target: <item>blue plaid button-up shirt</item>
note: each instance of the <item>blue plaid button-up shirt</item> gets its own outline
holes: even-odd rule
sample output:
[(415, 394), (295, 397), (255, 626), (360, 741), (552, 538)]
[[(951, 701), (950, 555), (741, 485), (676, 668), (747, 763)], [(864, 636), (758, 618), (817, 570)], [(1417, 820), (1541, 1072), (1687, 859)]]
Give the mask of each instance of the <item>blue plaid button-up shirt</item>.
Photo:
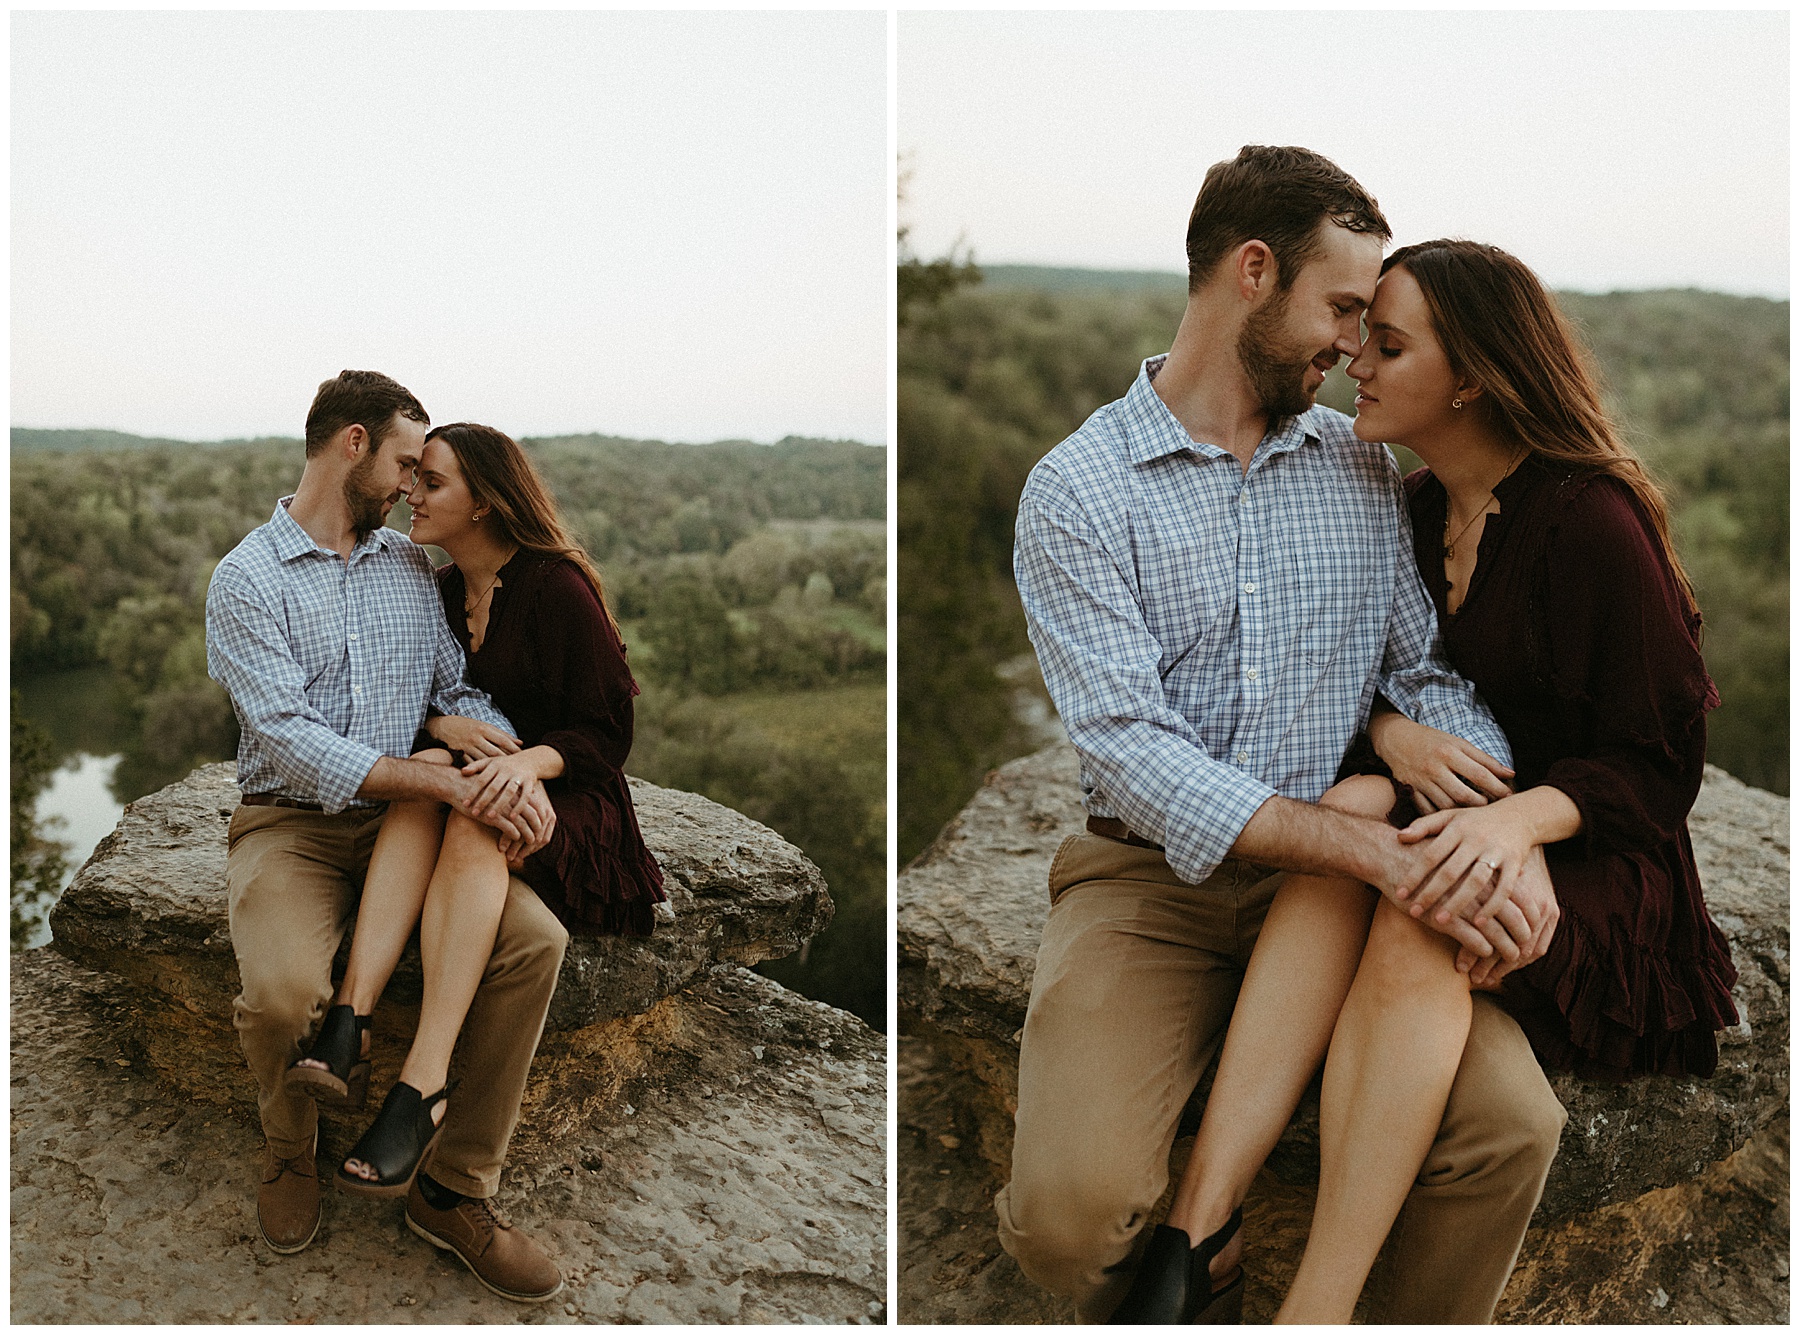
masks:
[(1332, 783), (1350, 741), (1365, 723), (1377, 689), (1408, 717), (1462, 737), (1510, 765), (1511, 749), (1487, 708), (1442, 659), (1435, 612), (1415, 568), (1402, 481), (1386, 446), (1356, 439), (1348, 418), (1322, 406), (1272, 424), (1246, 469), (1225, 449), (1193, 441), (1151, 386), (1165, 358), (1152, 357), (1123, 399), (1101, 408), (1032, 469), (1016, 517), (1015, 575), (1046, 684), (1080, 756), (1085, 801), (1091, 814), (1121, 818), (1132, 830), (1165, 846), (1170, 865), (1185, 881), (1200, 883), (1218, 867), (1252, 815), (1274, 794), (1315, 802)]
[(246, 794), (270, 793), (318, 802), (329, 812), (373, 804), (355, 795), (380, 755), (407, 756), (430, 707), (443, 714), (461, 714), (513, 731), (485, 693), (465, 684), (465, 658), (444, 620), (433, 568), (424, 550), (396, 531), (380, 527), (357, 544), (347, 561), (316, 543), (287, 512), (292, 496), (281, 499), (270, 521), (249, 533), (216, 567), (206, 599), (208, 673), (229, 692), (240, 724), (238, 783)]

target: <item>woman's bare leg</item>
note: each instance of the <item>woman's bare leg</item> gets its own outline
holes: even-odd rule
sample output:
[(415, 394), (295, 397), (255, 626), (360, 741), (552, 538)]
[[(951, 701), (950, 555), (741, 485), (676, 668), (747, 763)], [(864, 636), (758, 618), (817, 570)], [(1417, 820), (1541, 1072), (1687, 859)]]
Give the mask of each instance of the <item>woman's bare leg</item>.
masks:
[(402, 1071), (402, 1079), (428, 1095), (443, 1086), (457, 1036), (491, 956), (507, 894), (510, 874), (493, 828), (453, 812), (445, 833), (443, 848), (426, 897), (420, 928), (425, 987), (417, 1035)]
[[(1185, 1231), (1194, 1246), (1226, 1224), (1280, 1136), (1324, 1055), (1361, 955), (1377, 894), (1352, 879), (1294, 874), (1286, 879), (1272, 903), (1245, 975), (1198, 1135), (1165, 1222)], [(1373, 818), (1384, 817), (1394, 801), (1393, 789), (1386, 779), (1364, 776), (1335, 786), (1321, 804)], [(1211, 1263), (1214, 1276), (1224, 1276), (1236, 1265), (1243, 1245), (1236, 1239)]]
[[(357, 1016), (370, 1015), (380, 997), (419, 918), (443, 836), (447, 807), (440, 803), (420, 800), (392, 802), (384, 818), (368, 864), (346, 971), (333, 997), (333, 1005), (350, 1005)], [(435, 749), (415, 754), (412, 759), (435, 764), (450, 764), (449, 752)], [(324, 1069), (325, 1063), (307, 1057), (297, 1064)]]
[[(453, 811), (445, 826), (440, 851), (427, 888), (419, 924), (425, 990), (416, 1035), (399, 1078), (426, 1096), (445, 1086), (452, 1050), (492, 953), (511, 878), (494, 829)], [(378, 1174), (358, 1158), (346, 1159), (344, 1172), (372, 1179)], [(441, 1101), (431, 1110), (434, 1120), (441, 1121), (446, 1106)]]
[(1377, 909), (1360, 966), (1331, 1040), (1321, 1096), (1321, 1181), (1307, 1246), (1294, 1284), (1276, 1318), (1278, 1322), (1347, 1323), (1371, 1267), (1435, 1139), (1469, 1032), (1472, 1005), (1467, 977), (1454, 969), (1456, 943), (1384, 901)]

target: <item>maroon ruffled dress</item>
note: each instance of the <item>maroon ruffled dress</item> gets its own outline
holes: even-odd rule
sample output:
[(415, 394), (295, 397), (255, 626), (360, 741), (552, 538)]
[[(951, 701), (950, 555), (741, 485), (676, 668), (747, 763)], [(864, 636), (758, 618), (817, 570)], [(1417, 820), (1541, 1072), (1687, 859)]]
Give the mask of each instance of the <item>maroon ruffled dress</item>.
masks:
[(1702, 781), (1707, 712), (1719, 702), (1698, 650), (1698, 617), (1689, 615), (1649, 521), (1632, 491), (1617, 479), (1580, 473), (1533, 456), (1494, 490), (1501, 510), (1487, 519), (1471, 584), (1456, 615), (1449, 615), (1442, 545), (1447, 503), (1445, 488), (1424, 468), (1407, 477), (1417, 565), (1436, 603), (1448, 659), (1489, 704), (1514, 749), (1517, 790), (1548, 784), (1566, 793), (1582, 813), (1580, 834), (1544, 850), (1563, 915), (1546, 956), (1507, 977), (1502, 998), (1546, 1066), (1614, 1082), (1649, 1073), (1711, 1076), (1717, 1063), (1716, 1031), (1738, 1022), (1730, 991), (1737, 978), (1727, 943), (1707, 913), (1686, 822)]
[(478, 651), (471, 652), (463, 574), (452, 564), (437, 571), (447, 623), (467, 656), (469, 682), (490, 694), (527, 748), (545, 744), (563, 755), (564, 773), (544, 785), (558, 818), (550, 843), (527, 859), (520, 873), (571, 933), (650, 935), (656, 903), (666, 900), (661, 870), (642, 837), (622, 768), (633, 741), (633, 697), (640, 692), (626, 663), (624, 645), (584, 576), (573, 562), (522, 551), (502, 567), (491, 601), (486, 635)]

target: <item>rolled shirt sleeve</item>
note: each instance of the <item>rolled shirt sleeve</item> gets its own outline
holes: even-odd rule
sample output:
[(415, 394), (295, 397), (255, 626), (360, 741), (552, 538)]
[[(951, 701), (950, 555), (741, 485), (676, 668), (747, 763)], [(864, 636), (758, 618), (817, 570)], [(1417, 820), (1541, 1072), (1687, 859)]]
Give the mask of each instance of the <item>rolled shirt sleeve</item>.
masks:
[(327, 812), (337, 813), (350, 804), (382, 753), (367, 744), (340, 735), (308, 701), (305, 692), (306, 674), (291, 652), (284, 629), (275, 615), (254, 596), (241, 573), (222, 563), (209, 586), (206, 604), (208, 672), (230, 695), (243, 729), (254, 732), (265, 749), (268, 761), (291, 791), (314, 794)]
[(1189, 883), (1203, 882), (1222, 862), (1254, 813), (1276, 790), (1209, 754), (1190, 723), (1165, 700), (1159, 668), (1163, 648), (1148, 630), (1132, 584), (1054, 473), (1036, 470), (1021, 499), (1016, 526), (1015, 576), (1044, 678), (1068, 732), (1109, 803), (1134, 832), (1164, 845), (1170, 866)]

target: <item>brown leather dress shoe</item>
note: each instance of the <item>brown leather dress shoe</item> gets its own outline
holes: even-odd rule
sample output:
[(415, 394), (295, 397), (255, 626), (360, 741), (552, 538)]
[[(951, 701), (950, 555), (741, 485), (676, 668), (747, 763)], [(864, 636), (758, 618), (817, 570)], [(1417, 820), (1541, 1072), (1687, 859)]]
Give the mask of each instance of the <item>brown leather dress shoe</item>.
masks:
[(297, 1253), (309, 1245), (316, 1234), (320, 1221), (320, 1194), (315, 1161), (317, 1137), (316, 1131), (313, 1145), (296, 1156), (285, 1158), (278, 1156), (272, 1147), (266, 1146), (257, 1209), (259, 1226), (265, 1240), (273, 1251), (282, 1254)]
[(537, 1244), (511, 1224), (490, 1200), (465, 1198), (451, 1210), (436, 1210), (424, 1197), (415, 1178), (407, 1196), (406, 1219), (409, 1229), (435, 1246), (455, 1253), (482, 1284), (501, 1297), (520, 1302), (543, 1302), (560, 1292), (564, 1282), (556, 1265)]

